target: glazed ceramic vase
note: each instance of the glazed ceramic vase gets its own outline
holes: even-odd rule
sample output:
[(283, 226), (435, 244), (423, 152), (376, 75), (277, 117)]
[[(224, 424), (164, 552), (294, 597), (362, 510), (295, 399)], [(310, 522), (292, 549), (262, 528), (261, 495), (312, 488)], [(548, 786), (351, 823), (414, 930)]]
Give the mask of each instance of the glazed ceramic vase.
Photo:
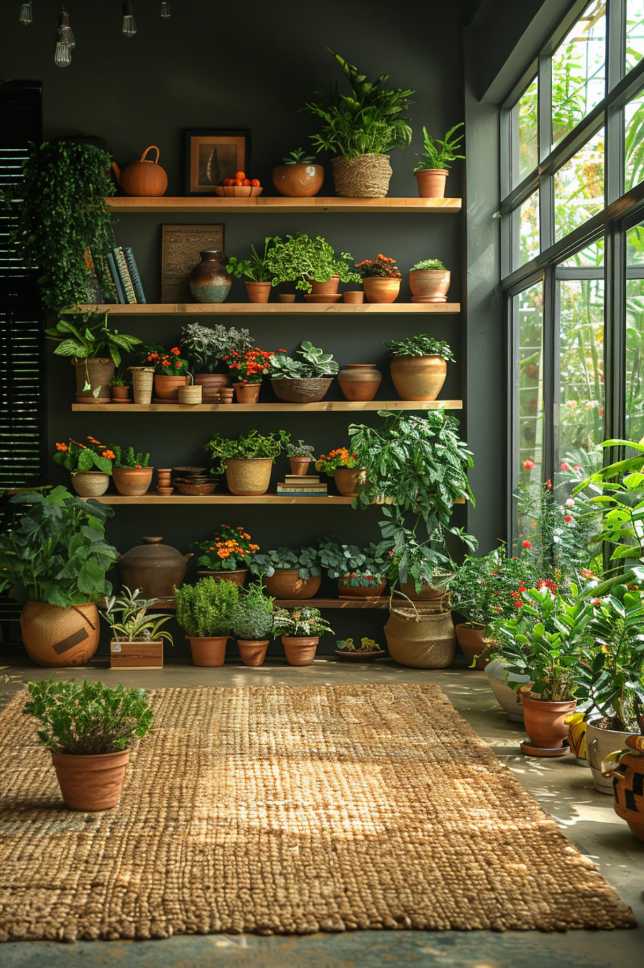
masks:
[(201, 260), (192, 271), (189, 278), (189, 287), (192, 295), (196, 302), (217, 304), (224, 302), (228, 296), (232, 285), (232, 277), (226, 272), (223, 254), (220, 250), (213, 249), (200, 252)]

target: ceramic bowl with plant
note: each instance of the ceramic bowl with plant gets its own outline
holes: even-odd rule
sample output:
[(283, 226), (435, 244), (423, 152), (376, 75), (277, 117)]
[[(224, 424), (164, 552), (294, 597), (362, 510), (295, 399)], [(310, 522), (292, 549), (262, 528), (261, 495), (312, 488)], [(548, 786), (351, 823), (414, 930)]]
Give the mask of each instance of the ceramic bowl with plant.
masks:
[(55, 450), (52, 460), (69, 472), (73, 488), (80, 497), (100, 497), (107, 491), (113, 470), (114, 451), (91, 436), (86, 436), (84, 443), (70, 438), (66, 441), (55, 442)]
[(357, 644), (352, 636), (337, 641), (335, 653), (336, 659), (343, 661), (355, 661), (359, 662), (372, 661), (385, 656), (386, 652), (379, 643), (367, 636), (362, 636)]
[(399, 397), (403, 400), (422, 401), (433, 401), (437, 399), (444, 385), (447, 374), (447, 363), (455, 360), (450, 346), (446, 341), (440, 340), (427, 333), (420, 333), (411, 337), (389, 340), (385, 344), (392, 357), (390, 368), (391, 377)]
[(186, 323), (181, 330), (180, 343), (183, 355), (188, 359), (195, 385), (202, 385), (203, 403), (215, 403), (219, 401), (219, 391), (230, 385), (230, 376), (224, 360), (234, 352), (241, 354), (254, 347), (254, 340), (248, 329), (218, 324), (208, 326), (196, 323)]
[(422, 126), (422, 136), (423, 150), (418, 162), (413, 169), (417, 179), (419, 196), (423, 197), (440, 198), (445, 197), (446, 181), (451, 165), (455, 160), (464, 159), (464, 155), (460, 153), (463, 137), (463, 133), (457, 133), (465, 126), (462, 122), (455, 125), (446, 132), (443, 138), (434, 139), (426, 126)]
[(220, 572), (216, 581), (214, 577), (203, 577), (193, 585), (183, 584), (176, 589), (176, 619), (179, 626), (183, 629), (190, 644), (193, 664), (202, 667), (216, 667), (224, 665), (227, 642), (232, 630), (233, 614), (239, 602), (239, 585), (228, 578), (226, 572)]
[(150, 350), (145, 359), (145, 363), (154, 366), (154, 390), (155, 398), (163, 402), (178, 402), (178, 388), (188, 385), (190, 379), (189, 372), (189, 361), (182, 356), (181, 348), (175, 345), (168, 350)]
[(247, 666), (256, 667), (264, 664), (270, 639), (274, 634), (274, 599), (266, 592), (260, 580), (250, 584), (241, 592), (239, 602), (233, 611), (232, 624), (242, 662)]
[(200, 570), (198, 574), (234, 582), (238, 585), (243, 585), (247, 579), (251, 561), (260, 549), (259, 545), (254, 542), (251, 533), (244, 527), (224, 524), (215, 533), (213, 537), (197, 544), (198, 553), (197, 562)]
[(302, 147), (291, 150), (282, 160), (282, 163), (274, 167), (272, 173), (273, 184), (280, 195), (290, 197), (311, 197), (317, 195), (322, 187), (324, 180), (324, 167), (317, 162), (315, 155), (307, 153)]
[(352, 267), (353, 258), (351, 253), (343, 251), (337, 252), (329, 242), (321, 236), (312, 236), (302, 233), (297, 235), (277, 236), (271, 237), (266, 262), (271, 278), (272, 285), (304, 293), (307, 301), (317, 302), (334, 301), (339, 300), (338, 289), (340, 282), (347, 283), (359, 281), (359, 277)]
[(306, 599), (314, 597), (319, 590), (321, 582), (321, 573), (318, 548), (314, 547), (304, 547), (297, 549), (279, 547), (264, 553), (256, 554), (250, 564), (252, 573), (263, 578), (269, 593), (279, 599)]
[(224, 473), (228, 489), (232, 494), (249, 496), (265, 494), (269, 488), (274, 461), (282, 454), (291, 438), (287, 431), (281, 430), (264, 435), (254, 428), (239, 437), (226, 437), (220, 434), (215, 435), (208, 440), (207, 448), (213, 464), (213, 473), (217, 475)]
[(271, 374), (271, 361), (274, 354), (257, 346), (242, 352), (234, 350), (223, 359), (231, 375), (238, 403), (255, 404), (259, 399), (262, 380)]
[(274, 392), (278, 399), (284, 402), (299, 403), (317, 402), (324, 399), (333, 381), (333, 377), (339, 372), (339, 365), (333, 355), (314, 345), (309, 340), (304, 340), (292, 356), (279, 350), (273, 356), (271, 361), (272, 371), (271, 384)]
[(402, 275), (395, 258), (380, 253), (374, 258), (360, 260), (354, 265), (362, 279), (366, 302), (374, 303), (393, 303), (399, 295)]
[(344, 544), (325, 539), (320, 543), (320, 563), (330, 577), (338, 580), (339, 598), (360, 598), (379, 597), (383, 595), (386, 587), (386, 564), (381, 555), (379, 547), (372, 543), (363, 548), (352, 544)]
[(288, 664), (294, 666), (303, 666), (312, 664), (322, 635), (333, 633), (333, 629), (317, 607), (303, 606), (291, 610), (280, 608), (276, 609), (274, 617), (274, 636), (280, 636)]
[(125, 447), (112, 443), (109, 448), (113, 456), (113, 464), (112, 475), (115, 487), (118, 493), (125, 496), (142, 496), (149, 490), (152, 480), (154, 469), (150, 463), (150, 453), (136, 450), (132, 445)]
[(289, 460), (290, 470), (291, 474), (295, 476), (303, 476), (308, 474), (309, 468), (315, 456), (315, 449), (313, 445), (307, 444), (304, 440), (300, 439), (287, 444), (286, 453)]
[(260, 255), (255, 245), (251, 245), (248, 256), (242, 259), (233, 256), (228, 259), (225, 270), (234, 278), (243, 279), (249, 302), (256, 303), (268, 303), (272, 287), (271, 274), (267, 266), (267, 252), (272, 241), (270, 237), (265, 237), (262, 255)]
[(133, 590), (124, 585), (118, 595), (108, 596), (101, 614), (110, 628), (111, 635), (110, 648), (110, 668), (147, 669), (164, 667), (164, 640), (173, 645), (172, 633), (162, 627), (172, 619), (170, 615), (150, 611), (156, 603), (156, 599), (145, 599), (138, 588)]
[(410, 269), (408, 276), (410, 290), (412, 294), (412, 303), (435, 303), (446, 302), (451, 278), (451, 274), (440, 259), (428, 258), (416, 262)]
[(315, 465), (316, 470), (328, 477), (333, 478), (339, 493), (344, 496), (355, 497), (366, 482), (366, 474), (358, 459), (356, 454), (350, 451), (345, 447), (332, 448), (328, 453), (320, 455), (317, 459)]

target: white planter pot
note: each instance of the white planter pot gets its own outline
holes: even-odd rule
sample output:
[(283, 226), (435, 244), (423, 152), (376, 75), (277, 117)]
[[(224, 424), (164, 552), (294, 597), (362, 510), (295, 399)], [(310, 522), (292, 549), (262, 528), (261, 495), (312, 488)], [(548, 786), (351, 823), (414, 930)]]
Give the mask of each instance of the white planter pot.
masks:
[[(519, 722), (523, 722), (523, 708), (517, 692), (508, 682), (508, 676), (506, 664), (500, 657), (494, 657), (485, 668), (485, 673), (499, 704), (510, 720)], [(530, 679), (526, 676), (517, 676), (514, 681), (518, 684), (528, 683)]]
[(591, 769), (594, 789), (604, 794), (613, 795), (613, 782), (612, 777), (603, 777), (601, 770), (601, 763), (609, 754), (626, 748), (626, 737), (633, 734), (626, 732), (600, 728), (589, 721), (587, 728), (587, 749), (588, 763)]

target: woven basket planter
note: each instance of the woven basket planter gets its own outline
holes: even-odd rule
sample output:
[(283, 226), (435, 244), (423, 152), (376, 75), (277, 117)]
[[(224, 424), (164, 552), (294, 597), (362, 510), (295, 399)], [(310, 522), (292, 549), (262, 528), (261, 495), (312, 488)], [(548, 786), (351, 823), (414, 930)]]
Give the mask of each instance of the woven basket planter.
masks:
[(335, 189), (338, 196), (354, 198), (376, 198), (387, 197), (392, 171), (388, 155), (378, 154), (368, 154), (350, 158), (341, 156), (332, 159), (332, 166)]
[(321, 378), (295, 379), (272, 379), (271, 383), (274, 393), (280, 401), (296, 403), (311, 403), (323, 400), (327, 393), (333, 381), (333, 377), (319, 377)]

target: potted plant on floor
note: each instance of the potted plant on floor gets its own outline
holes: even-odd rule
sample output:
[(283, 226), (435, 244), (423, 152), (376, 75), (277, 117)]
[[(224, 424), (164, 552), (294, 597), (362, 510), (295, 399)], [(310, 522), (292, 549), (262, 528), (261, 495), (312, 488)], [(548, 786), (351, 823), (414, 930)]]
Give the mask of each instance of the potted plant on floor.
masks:
[(248, 300), (252, 303), (265, 303), (269, 302), (272, 285), (270, 272), (267, 265), (267, 251), (273, 240), (267, 236), (264, 241), (263, 255), (259, 254), (255, 246), (251, 244), (249, 256), (243, 260), (233, 256), (229, 258), (226, 264), (226, 271), (235, 278), (243, 278)]
[(399, 294), (402, 275), (395, 259), (380, 253), (375, 258), (362, 260), (356, 263), (356, 268), (363, 282), (365, 299), (369, 303), (394, 303)]
[(6, 592), (23, 606), (20, 619), (21, 637), (30, 658), (39, 665), (62, 666), (85, 664), (95, 653), (99, 642), (99, 618), (95, 603), (112, 592), (106, 574), (118, 557), (116, 549), (105, 541), (105, 521), (113, 513), (111, 508), (79, 500), (63, 487), (56, 487), (47, 493), (31, 492), (21, 493), (10, 498), (7, 506), (11, 514), (10, 525), (0, 535), (0, 594)]
[(273, 184), (280, 195), (290, 197), (311, 197), (318, 194), (324, 182), (324, 167), (316, 162), (315, 156), (307, 154), (303, 148), (298, 148), (289, 152), (282, 160), (281, 164), (273, 168), (272, 175)]
[(274, 461), (284, 450), (291, 438), (287, 431), (281, 430), (267, 434), (262, 434), (254, 428), (238, 438), (231, 438), (218, 434), (210, 438), (207, 445), (213, 464), (213, 473), (218, 474), (225, 473), (226, 481), (230, 493), (237, 495), (261, 495), (266, 493), (269, 488)]
[(274, 599), (267, 595), (261, 581), (252, 583), (243, 590), (238, 603), (233, 611), (232, 625), (242, 661), (246, 666), (257, 667), (264, 664), (270, 639), (273, 635), (274, 625)]
[(111, 631), (110, 652), (110, 668), (145, 669), (162, 668), (164, 664), (163, 644), (165, 639), (171, 646), (173, 642), (171, 633), (162, 627), (170, 621), (171, 616), (167, 614), (151, 613), (150, 609), (156, 604), (156, 599), (145, 599), (139, 589), (132, 590), (125, 585), (118, 595), (107, 597), (105, 607), (101, 612)]
[(264, 579), (268, 593), (278, 599), (306, 599), (314, 597), (319, 590), (321, 582), (320, 572), (319, 550), (314, 547), (304, 547), (297, 550), (280, 547), (261, 554), (256, 554), (249, 565), (252, 573)]
[(154, 366), (154, 390), (155, 398), (162, 402), (178, 402), (178, 388), (188, 385), (190, 380), (188, 360), (182, 357), (180, 347), (175, 345), (168, 350), (153, 350), (147, 354), (145, 362)]
[(85, 443), (70, 438), (66, 441), (56, 442), (53, 457), (54, 462), (69, 472), (73, 488), (80, 497), (100, 497), (107, 491), (113, 468), (114, 452), (106, 445), (101, 444), (96, 438), (88, 436)]
[(379, 597), (384, 594), (386, 583), (385, 575), (386, 565), (380, 554), (378, 546), (372, 543), (363, 548), (356, 545), (337, 543), (325, 538), (320, 545), (320, 563), (330, 577), (338, 580), (338, 592), (340, 598), (368, 598)]
[(300, 607), (291, 610), (279, 608), (275, 611), (274, 620), (274, 634), (280, 636), (288, 664), (292, 666), (305, 666), (313, 663), (321, 635), (332, 634), (333, 630), (329, 623), (322, 617), (320, 610), (314, 607)]
[(222, 666), (225, 661), (226, 646), (231, 633), (234, 613), (239, 601), (239, 585), (229, 580), (216, 581), (213, 577), (203, 577), (193, 585), (184, 584), (176, 589), (176, 613), (177, 623), (185, 632), (190, 645), (193, 664), (197, 666), (210, 667)]
[(213, 537), (197, 544), (200, 553), (196, 561), (200, 567), (199, 574), (233, 582), (238, 585), (243, 585), (248, 577), (250, 564), (261, 547), (253, 541), (251, 534), (242, 526), (233, 526), (225, 524), (220, 527)]
[(291, 441), (286, 448), (286, 454), (289, 460), (290, 470), (291, 474), (297, 476), (304, 476), (308, 474), (310, 465), (314, 458), (315, 448), (301, 439), (296, 441)]
[(365, 470), (361, 466), (355, 453), (351, 453), (345, 446), (333, 449), (326, 454), (321, 455), (316, 461), (315, 466), (316, 470), (328, 477), (333, 478), (339, 493), (344, 496), (356, 496), (366, 480)]
[(346, 283), (359, 281), (359, 277), (351, 265), (353, 258), (349, 252), (342, 251), (336, 252), (329, 242), (321, 236), (312, 236), (302, 233), (297, 235), (277, 236), (269, 238), (270, 245), (266, 257), (266, 265), (273, 287), (280, 286), (305, 293), (305, 301), (318, 302), (330, 302), (339, 300), (338, 290), (340, 282)]
[(412, 129), (406, 117), (409, 101), (414, 92), (410, 89), (398, 89), (388, 86), (389, 74), (380, 74), (372, 80), (338, 53), (332, 50), (333, 57), (349, 85), (349, 94), (343, 94), (338, 90), (327, 99), (307, 102), (306, 108), (320, 123), (320, 130), (310, 138), (317, 154), (326, 152), (332, 155), (332, 166), (336, 194), (347, 197), (386, 197), (391, 176), (390, 151), (411, 143)]
[(254, 340), (247, 328), (226, 327), (222, 324), (207, 326), (190, 322), (182, 327), (180, 341), (183, 354), (189, 361), (190, 368), (194, 375), (194, 384), (203, 386), (203, 403), (215, 403), (219, 401), (219, 390), (230, 385), (230, 378), (224, 359), (234, 352), (242, 354), (254, 346)]
[(274, 392), (278, 399), (285, 402), (300, 403), (318, 402), (325, 397), (340, 366), (331, 354), (305, 339), (293, 356), (278, 350), (273, 356), (271, 362), (272, 371), (271, 384)]
[(138, 452), (132, 445), (124, 448), (119, 445), (111, 444), (109, 450), (114, 455), (113, 460), (112, 475), (115, 487), (119, 494), (127, 496), (142, 496), (149, 490), (152, 480), (154, 469), (150, 464), (150, 452)]
[(420, 197), (441, 198), (445, 196), (446, 182), (451, 162), (460, 159), (464, 159), (464, 155), (459, 153), (464, 135), (456, 133), (465, 125), (461, 122), (449, 129), (442, 139), (433, 139), (426, 126), (422, 126), (423, 151), (419, 161), (414, 168), (417, 180)]
[(377, 641), (363, 635), (357, 645), (351, 636), (337, 641), (335, 653), (336, 659), (343, 661), (351, 661), (362, 662), (373, 661), (386, 656), (386, 652)]
[(425, 333), (421, 333), (411, 337), (386, 341), (386, 345), (393, 357), (390, 364), (391, 377), (399, 397), (403, 400), (432, 401), (437, 399), (444, 385), (447, 374), (447, 362), (454, 362), (454, 356), (448, 343)]
[[(614, 809), (618, 816), (625, 820), (634, 836), (644, 842), (644, 734), (626, 736), (624, 749), (610, 754), (604, 762), (603, 767), (605, 776), (612, 780), (614, 794)], [(640, 718), (640, 724), (644, 721)]]
[(412, 303), (433, 303), (446, 302), (451, 278), (451, 274), (440, 259), (428, 258), (417, 262), (409, 269), (409, 285), (412, 295)]
[(258, 402), (263, 378), (271, 373), (271, 361), (274, 353), (256, 347), (240, 352), (234, 350), (223, 359), (232, 376), (235, 392), (238, 403), (254, 404)]
[(24, 707), (25, 714), (34, 717), (40, 724), (37, 735), (41, 744), (50, 751), (65, 805), (70, 809), (91, 812), (107, 810), (116, 807), (120, 800), (131, 747), (148, 733), (152, 726), (153, 714), (145, 690), (125, 688), (122, 684), (111, 688), (98, 681), (61, 681), (50, 679), (28, 683), (29, 697)]

